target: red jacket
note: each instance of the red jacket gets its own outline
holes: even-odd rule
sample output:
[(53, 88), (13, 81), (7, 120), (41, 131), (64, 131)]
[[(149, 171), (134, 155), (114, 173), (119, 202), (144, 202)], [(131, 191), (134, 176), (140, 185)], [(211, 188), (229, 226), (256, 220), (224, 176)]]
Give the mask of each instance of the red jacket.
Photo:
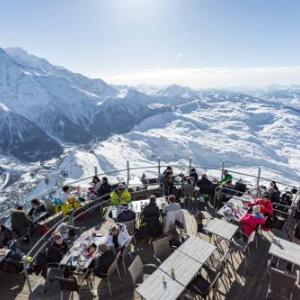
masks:
[(255, 202), (248, 203), (248, 206), (251, 207), (258, 205), (260, 206), (260, 213), (264, 215), (267, 213), (271, 216), (273, 215), (273, 206), (271, 200), (270, 200), (266, 198), (260, 198), (254, 201)]
[(258, 225), (262, 225), (265, 223), (265, 219), (263, 218), (256, 217), (256, 216), (251, 214), (247, 214), (241, 219), (242, 229), (243, 233), (247, 235), (248, 236), (254, 231), (255, 231)]

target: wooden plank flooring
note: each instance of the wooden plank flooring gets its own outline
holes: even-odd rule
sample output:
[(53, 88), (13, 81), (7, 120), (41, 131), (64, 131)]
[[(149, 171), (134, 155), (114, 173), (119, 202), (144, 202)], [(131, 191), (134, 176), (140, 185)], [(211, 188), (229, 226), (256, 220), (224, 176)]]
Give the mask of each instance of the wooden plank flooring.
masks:
[[(268, 277), (266, 269), (270, 244), (270, 233), (264, 233), (262, 237), (260, 235), (257, 250), (254, 243), (251, 247), (251, 254), (248, 258), (248, 268), (245, 267), (244, 257), (236, 253), (233, 257), (234, 266), (228, 263), (225, 273), (220, 280), (219, 293), (212, 299), (249, 300), (261, 300), (265, 299), (268, 283)], [(29, 296), (28, 288), (24, 276), (0, 273), (0, 299), (6, 300), (15, 299), (21, 300), (30, 299), (60, 299), (59, 289), (56, 283), (45, 294), (43, 291), (43, 281), (40, 276), (30, 275), (32, 286), (36, 286), (33, 293)], [(95, 289), (98, 296), (94, 296), (84, 287), (81, 292), (81, 299), (96, 299), (115, 300), (140, 299), (134, 293), (133, 288), (129, 274), (125, 274), (122, 267), (120, 267), (121, 275), (121, 279), (118, 278), (116, 274), (111, 281), (113, 292), (112, 296), (109, 295), (106, 280), (96, 279)], [(148, 243), (142, 241), (138, 241), (130, 260), (132, 260), (136, 254), (140, 255), (144, 263), (153, 263), (152, 251)], [(99, 212), (94, 212), (89, 218), (82, 220), (80, 225), (87, 227), (91, 226), (100, 221)], [(209, 238), (205, 235), (201, 234), (200, 237), (209, 241)], [(69, 295), (65, 292), (65, 299), (68, 299)], [(131, 263), (129, 260), (127, 266)]]

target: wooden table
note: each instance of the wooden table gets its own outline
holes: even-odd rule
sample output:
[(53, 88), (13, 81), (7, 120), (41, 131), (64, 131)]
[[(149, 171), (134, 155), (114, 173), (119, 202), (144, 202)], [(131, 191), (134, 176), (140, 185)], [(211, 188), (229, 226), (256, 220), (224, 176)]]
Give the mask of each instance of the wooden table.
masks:
[(198, 237), (191, 237), (182, 244), (177, 250), (192, 258), (194, 260), (202, 264), (206, 262), (216, 249), (216, 246), (213, 245), (206, 241), (201, 239)]
[(240, 222), (241, 219), (246, 215), (249, 210), (248, 206), (247, 208), (246, 206), (242, 200), (237, 198), (235, 195), (234, 197), (227, 201), (229, 202), (226, 203), (233, 203), (233, 209), (232, 207), (233, 213), (233, 215), (232, 216), (228, 216), (224, 214), (224, 210), (227, 206), (226, 204), (218, 210), (218, 215), (223, 216), (221, 217), (226, 217), (230, 218), (231, 217), (233, 221)]
[[(159, 269), (158, 269), (148, 277), (135, 291), (144, 299), (149, 300), (173, 300), (178, 298), (184, 291), (185, 287), (167, 275), (166, 273)], [(164, 287), (163, 278), (165, 279), (166, 283), (166, 287)]]
[(95, 236), (95, 237), (89, 232), (85, 232), (76, 240), (74, 244), (68, 252), (63, 258), (60, 263), (62, 265), (68, 265), (75, 268), (86, 269), (88, 268), (94, 257), (92, 256), (86, 256), (85, 253), (87, 247), (94, 243), (98, 246), (99, 245), (105, 243), (107, 239), (106, 236)]
[(216, 219), (211, 220), (208, 225), (204, 228), (205, 230), (220, 237), (225, 240), (230, 241), (238, 229), (238, 226), (235, 225), (219, 219), (214, 218)]
[(182, 252), (178, 250), (175, 250), (159, 267), (159, 269), (166, 273), (166, 274), (172, 278), (172, 269), (174, 269), (175, 279), (176, 281), (185, 287), (190, 283), (197, 273), (202, 266), (202, 263), (199, 262)]
[(257, 197), (251, 194), (245, 193), (241, 196), (236, 196), (236, 195), (231, 198), (231, 199), (235, 199), (239, 200), (243, 202), (249, 202), (247, 203), (254, 201), (255, 201), (256, 198)]
[[(131, 209), (136, 213), (141, 213), (143, 208), (150, 203), (150, 199), (144, 199), (146, 200), (142, 200), (134, 201), (130, 202), (129, 207)], [(166, 201), (165, 197), (160, 197), (156, 198), (156, 204), (160, 210), (164, 208), (164, 205), (167, 205), (167, 201)]]
[(287, 261), (295, 265), (300, 266), (300, 245), (277, 237), (274, 238), (276, 242), (272, 242), (271, 246), (269, 250), (269, 254), (275, 256), (279, 258)]

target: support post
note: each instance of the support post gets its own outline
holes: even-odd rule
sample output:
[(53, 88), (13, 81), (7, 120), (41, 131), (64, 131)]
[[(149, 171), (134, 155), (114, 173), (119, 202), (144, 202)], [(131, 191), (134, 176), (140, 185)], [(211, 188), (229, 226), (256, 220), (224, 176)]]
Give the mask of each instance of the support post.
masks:
[(158, 158), (158, 181), (160, 179), (161, 175), (161, 161), (159, 156)]
[(192, 159), (190, 156), (189, 161), (189, 174), (190, 174), (192, 167)]
[(96, 177), (98, 173), (97, 166), (94, 166), (94, 173)]
[(225, 168), (225, 162), (226, 161), (222, 160), (222, 164), (221, 177), (221, 181), (223, 179)]
[(261, 169), (259, 166), (258, 170), (257, 181), (257, 191), (259, 188), (259, 186), (261, 174)]
[(127, 180), (126, 184), (127, 186), (128, 187), (130, 179), (130, 168), (129, 161), (126, 162), (127, 174)]

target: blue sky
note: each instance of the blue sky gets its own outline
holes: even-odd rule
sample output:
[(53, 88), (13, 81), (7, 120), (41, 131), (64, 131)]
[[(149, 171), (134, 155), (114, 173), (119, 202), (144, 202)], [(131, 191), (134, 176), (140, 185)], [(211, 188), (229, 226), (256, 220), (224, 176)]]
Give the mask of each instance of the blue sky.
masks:
[[(93, 77), (101, 77), (113, 82), (138, 82), (153, 83), (153, 78), (160, 82), (160, 76), (164, 77), (176, 74), (182, 79), (188, 72), (191, 79), (197, 75), (206, 77), (207, 71), (213, 72), (212, 78), (218, 74), (222, 74), (219, 81), (214, 84), (221, 84), (224, 77), (236, 72), (233, 78), (237, 78), (249, 70), (254, 77), (255, 70), (268, 73), (268, 81), (277, 81), (281, 78), (300, 82), (300, 38), (300, 0), (290, 0), (53, 0), (49, 1), (33, 0), (0, 0), (0, 47), (20, 46), (29, 52), (47, 59), (52, 63), (62, 65), (72, 70)], [(274, 72), (279, 74), (276, 78), (271, 76)]]

